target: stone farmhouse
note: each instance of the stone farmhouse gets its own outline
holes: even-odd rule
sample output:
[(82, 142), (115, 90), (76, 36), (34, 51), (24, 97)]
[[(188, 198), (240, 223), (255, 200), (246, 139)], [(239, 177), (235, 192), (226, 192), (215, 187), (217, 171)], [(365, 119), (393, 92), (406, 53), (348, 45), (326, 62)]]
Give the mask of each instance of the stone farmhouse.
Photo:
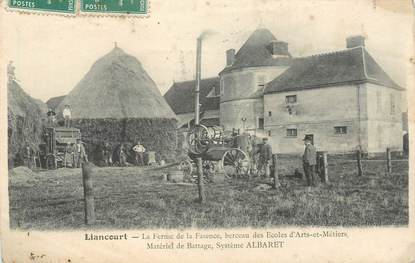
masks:
[[(402, 150), (402, 127), (401, 94), (404, 89), (395, 83), (384, 71), (365, 48), (365, 39), (361, 36), (353, 36), (346, 39), (346, 49), (334, 52), (295, 58), (289, 53), (288, 43), (278, 40), (268, 29), (257, 29), (252, 34), (237, 52), (233, 49), (226, 51), (226, 65), (217, 78), (203, 80), (201, 86), (201, 121), (207, 125), (220, 125), (226, 130), (238, 129), (260, 137), (269, 137), (275, 153), (298, 153), (303, 151), (303, 139), (305, 135), (311, 135), (318, 150), (327, 151), (331, 153), (347, 153), (359, 148), (368, 153), (384, 152), (387, 147)], [(165, 95), (166, 100), (178, 117), (181, 125), (191, 124), (194, 112), (193, 91), (195, 83), (191, 81), (175, 83)]]

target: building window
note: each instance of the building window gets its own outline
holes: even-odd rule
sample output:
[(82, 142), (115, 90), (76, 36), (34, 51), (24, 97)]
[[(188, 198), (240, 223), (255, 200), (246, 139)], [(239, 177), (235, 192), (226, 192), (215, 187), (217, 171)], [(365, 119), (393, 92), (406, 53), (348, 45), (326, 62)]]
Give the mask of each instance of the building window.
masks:
[(268, 136), (271, 136), (271, 130), (268, 131)]
[(272, 116), (272, 112), (270, 110), (268, 113), (269, 118), (270, 117)]
[(264, 118), (258, 118), (258, 128), (260, 129), (264, 129)]
[(297, 137), (297, 129), (287, 129), (286, 132), (286, 136), (289, 137)]
[(335, 129), (335, 134), (347, 134), (347, 127), (345, 126), (338, 126), (334, 127)]
[(297, 103), (297, 95), (289, 95), (287, 96), (286, 96), (285, 100), (286, 104), (293, 104)]
[(382, 101), (380, 100), (382, 100), (381, 96), (381, 92), (379, 91), (377, 91), (376, 96), (376, 102), (377, 108), (377, 112), (380, 112), (381, 111), (381, 107)]
[(257, 81), (258, 89), (263, 90), (265, 87), (266, 80), (265, 79), (265, 75), (258, 75), (257, 77)]
[(396, 108), (395, 102), (395, 98), (393, 94), (390, 94), (390, 113), (391, 115), (395, 113), (395, 106)]

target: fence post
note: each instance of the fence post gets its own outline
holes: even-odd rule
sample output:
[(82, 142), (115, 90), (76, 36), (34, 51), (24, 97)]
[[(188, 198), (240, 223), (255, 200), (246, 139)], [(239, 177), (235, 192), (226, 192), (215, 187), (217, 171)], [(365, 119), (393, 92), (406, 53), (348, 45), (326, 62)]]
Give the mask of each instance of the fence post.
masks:
[(204, 203), (206, 199), (204, 188), (203, 175), (202, 158), (198, 157), (200, 158), (196, 158), (197, 171), (198, 179), (198, 187), (199, 201), (200, 203)]
[(386, 149), (387, 165), (387, 172), (390, 173), (392, 172), (391, 154), (391, 149), (389, 148)]
[(273, 178), (274, 178), (272, 188), (275, 189), (276, 189), (281, 186), (280, 181), (279, 183), (278, 170), (278, 161), (277, 154), (274, 154), (272, 155), (274, 167)]
[(357, 150), (356, 155), (357, 159), (358, 175), (359, 176), (363, 176), (362, 162), (361, 159), (362, 154), (360, 150)]
[(322, 163), (323, 181), (324, 183), (328, 183), (329, 182), (328, 171), (328, 163), (327, 152), (322, 152)]
[(84, 193), (84, 204), (85, 220), (85, 224), (89, 225), (94, 224), (96, 219), (95, 214), (94, 207), (94, 203), (93, 186), (91, 176), (92, 172), (92, 168), (91, 164), (87, 163), (83, 163), (82, 166), (82, 174)]

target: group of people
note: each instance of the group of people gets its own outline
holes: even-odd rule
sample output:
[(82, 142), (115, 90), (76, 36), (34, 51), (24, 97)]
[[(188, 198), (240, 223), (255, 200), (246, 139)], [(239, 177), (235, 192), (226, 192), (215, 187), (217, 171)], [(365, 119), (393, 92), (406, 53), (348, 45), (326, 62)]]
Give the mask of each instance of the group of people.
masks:
[[(71, 115), (72, 117), (71, 109), (70, 105), (66, 104), (64, 107), (63, 111), (62, 109), (62, 113), (64, 124), (63, 122), (64, 127), (69, 128), (71, 127)], [(52, 127), (56, 126), (57, 119), (56, 112), (51, 108), (49, 108), (47, 113), (48, 119), (48, 125)]]
[[(117, 161), (120, 166), (126, 166), (128, 157), (129, 156), (127, 147), (123, 142), (114, 150), (110, 143), (105, 142), (102, 148), (103, 157), (105, 166), (113, 166)], [(145, 160), (144, 156), (147, 149), (142, 145), (140, 141), (136, 141), (138, 142), (132, 146), (130, 150), (133, 154), (133, 161), (135, 165), (140, 166), (145, 165)]]
[[(317, 162), (316, 157), (316, 149), (313, 143), (313, 139), (308, 135), (306, 135), (303, 140), (305, 145), (304, 153), (302, 157), (303, 167), (304, 172), (307, 182), (307, 186), (316, 186), (316, 181), (315, 174)], [(268, 143), (268, 138), (263, 138), (263, 142), (260, 146), (254, 153), (259, 154), (259, 169), (264, 171), (265, 178), (270, 176), (270, 167), (272, 163), (272, 147)]]
[(69, 163), (72, 168), (80, 168), (82, 165), (82, 163), (88, 162), (88, 158), (86, 152), (84, 144), (82, 143), (80, 139), (77, 139), (75, 144), (68, 144), (66, 148), (65, 159), (65, 166)]

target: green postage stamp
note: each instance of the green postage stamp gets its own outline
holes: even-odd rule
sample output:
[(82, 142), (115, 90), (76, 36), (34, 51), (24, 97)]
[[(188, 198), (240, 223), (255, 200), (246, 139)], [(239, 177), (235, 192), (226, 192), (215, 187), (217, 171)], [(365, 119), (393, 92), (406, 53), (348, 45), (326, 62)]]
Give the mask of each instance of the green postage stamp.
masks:
[[(80, 7), (80, 12), (91, 13), (124, 14), (147, 14), (149, 9), (148, 0), (79, 0), (81, 8)], [(64, 13), (69, 13), (76, 14), (76, 0), (9, 0), (9, 8), (17, 10), (27, 10), (40, 11)]]
[(148, 10), (148, 0), (81, 0), (81, 11), (84, 12), (112, 13), (129, 14), (146, 14)]
[(9, 0), (9, 8), (15, 9), (26, 10), (43, 11), (52, 12), (71, 13), (75, 13), (75, 0)]

